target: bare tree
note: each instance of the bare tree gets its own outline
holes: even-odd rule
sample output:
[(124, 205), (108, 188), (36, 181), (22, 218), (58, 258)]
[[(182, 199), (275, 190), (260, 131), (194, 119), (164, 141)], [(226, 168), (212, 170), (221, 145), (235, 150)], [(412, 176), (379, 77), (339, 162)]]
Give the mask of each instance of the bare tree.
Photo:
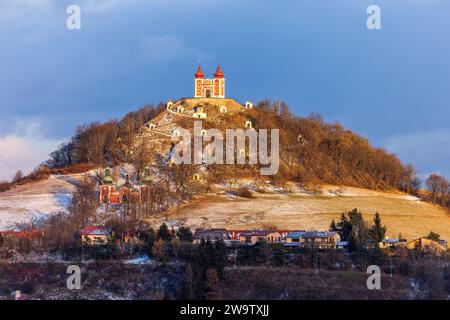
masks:
[(21, 170), (18, 170), (15, 174), (12, 180), (13, 183), (16, 183), (23, 179), (23, 174)]

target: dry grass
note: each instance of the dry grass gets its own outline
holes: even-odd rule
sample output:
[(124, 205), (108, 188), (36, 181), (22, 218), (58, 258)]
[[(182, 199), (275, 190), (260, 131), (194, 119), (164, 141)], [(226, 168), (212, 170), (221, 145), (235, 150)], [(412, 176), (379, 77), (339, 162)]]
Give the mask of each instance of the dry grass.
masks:
[[(263, 194), (257, 193), (252, 199), (234, 198), (222, 193), (195, 200), (187, 205), (176, 208), (164, 215), (164, 218), (175, 221), (182, 220), (192, 227), (225, 227), (231, 229), (256, 228), (265, 225), (275, 225), (280, 229), (327, 229), (332, 219), (337, 219), (342, 212), (356, 208), (362, 211), (367, 220), (371, 220), (376, 212), (380, 213), (384, 224), (388, 227), (388, 236), (395, 237), (400, 233), (409, 240), (425, 235), (431, 230), (440, 233), (442, 238), (450, 240), (450, 215), (443, 210), (430, 204), (416, 200), (404, 193), (387, 193), (355, 188), (345, 188), (344, 196), (336, 196), (332, 194), (336, 187), (326, 186), (321, 194), (313, 195), (299, 192), (290, 194), (276, 193)], [(156, 223), (161, 222), (161, 218), (151, 220)]]

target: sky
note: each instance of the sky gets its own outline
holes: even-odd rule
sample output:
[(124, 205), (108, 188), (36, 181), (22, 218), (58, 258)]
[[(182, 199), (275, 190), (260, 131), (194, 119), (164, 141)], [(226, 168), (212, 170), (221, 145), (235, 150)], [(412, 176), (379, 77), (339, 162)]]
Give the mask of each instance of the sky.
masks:
[[(298, 117), (320, 112), (327, 122), (340, 122), (346, 127), (368, 138), (372, 144), (394, 153), (405, 163), (413, 164), (423, 177), (435, 171), (450, 178), (450, 0), (149, 0), (0, 0), (0, 180), (10, 180), (18, 169), (28, 172), (47, 158), (49, 153), (71, 137), (77, 125), (120, 117), (144, 105), (193, 95), (193, 75), (199, 62), (207, 75), (212, 75), (219, 63), (225, 75), (227, 96), (243, 102), (249, 99), (255, 102), (267, 98), (284, 100)], [(70, 30), (66, 27), (67, 7), (73, 4), (81, 7), (81, 30)], [(377, 4), (381, 10), (381, 30), (369, 30), (366, 25), (368, 5)]]

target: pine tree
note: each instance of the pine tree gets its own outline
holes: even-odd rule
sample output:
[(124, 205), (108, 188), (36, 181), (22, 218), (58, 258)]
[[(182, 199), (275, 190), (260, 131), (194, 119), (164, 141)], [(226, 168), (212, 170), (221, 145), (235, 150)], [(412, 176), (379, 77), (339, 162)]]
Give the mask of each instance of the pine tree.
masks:
[(334, 232), (338, 231), (336, 223), (334, 219), (333, 219), (330, 225), (329, 229), (330, 231), (334, 231)]
[(212, 257), (212, 261), (213, 261), (212, 265), (216, 270), (219, 277), (220, 278), (224, 277), (223, 276), (224, 270), (226, 263), (226, 248), (224, 243), (223, 240), (219, 239), (214, 244), (214, 248)]
[(340, 221), (337, 223), (336, 228), (339, 235), (343, 242), (344, 241), (348, 241), (348, 239), (352, 230), (352, 224), (349, 218), (350, 214), (350, 212), (346, 213), (342, 213)]
[(189, 227), (180, 227), (177, 232), (177, 237), (183, 242), (192, 242), (193, 240), (193, 234)]
[(169, 230), (167, 225), (164, 223), (163, 222), (158, 230), (157, 235), (158, 240), (159, 239), (161, 239), (165, 241), (170, 241), (172, 237), (172, 235)]
[(436, 233), (432, 231), (430, 231), (426, 238), (432, 240), (436, 241), (440, 241), (440, 234)]
[(150, 255), (152, 251), (153, 246), (156, 238), (155, 232), (152, 228), (148, 228), (141, 232), (139, 236), (140, 239), (144, 244), (145, 251), (147, 251), (147, 254)]
[(380, 216), (378, 212), (375, 215), (374, 220), (374, 224), (371, 229), (371, 232), (373, 240), (377, 243), (381, 242), (385, 237), (386, 231), (386, 226), (384, 226), (382, 225)]

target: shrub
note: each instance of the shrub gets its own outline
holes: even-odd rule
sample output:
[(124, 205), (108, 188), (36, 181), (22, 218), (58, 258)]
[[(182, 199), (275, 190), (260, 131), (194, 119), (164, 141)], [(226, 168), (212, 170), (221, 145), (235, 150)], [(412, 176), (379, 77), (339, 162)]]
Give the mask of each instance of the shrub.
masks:
[(252, 192), (248, 189), (250, 188), (244, 187), (242, 187), (238, 189), (237, 195), (240, 197), (248, 198), (252, 198), (253, 196)]

